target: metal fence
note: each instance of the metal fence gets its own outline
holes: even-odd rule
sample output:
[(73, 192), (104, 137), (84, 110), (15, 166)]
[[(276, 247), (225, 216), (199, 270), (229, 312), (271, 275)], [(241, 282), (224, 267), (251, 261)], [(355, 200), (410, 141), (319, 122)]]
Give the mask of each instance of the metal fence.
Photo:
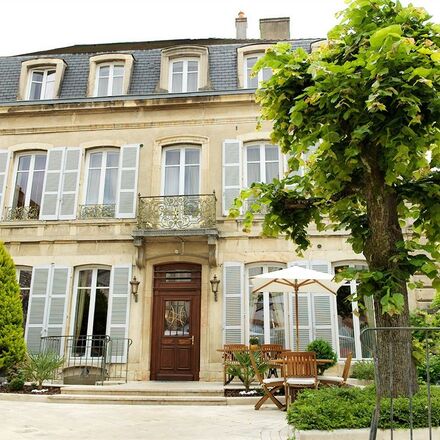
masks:
[(46, 336), (41, 338), (40, 347), (40, 352), (51, 351), (61, 355), (64, 361), (63, 365), (54, 374), (53, 381), (62, 381), (67, 384), (84, 384), (88, 385), (101, 384), (105, 381), (112, 380), (123, 380), (127, 383), (128, 375), (128, 366), (129, 352), (132, 340), (128, 338), (113, 338), (107, 335), (92, 335), (80, 336), (67, 335), (63, 336)]
[[(430, 364), (432, 356), (431, 348), (433, 348), (432, 335), (437, 334), (440, 338), (440, 327), (379, 327), (364, 329), (362, 333), (368, 335), (369, 332), (373, 333), (371, 340), (376, 344), (378, 332), (393, 332), (397, 338), (399, 332), (410, 332), (413, 337), (417, 333), (418, 339), (422, 341), (424, 353), (424, 367), (425, 373), (424, 377), (426, 384), (426, 394), (427, 400), (426, 411), (428, 428), (428, 435), (427, 439), (433, 440), (432, 411), (432, 400), (431, 395), (432, 387), (432, 383), (430, 375)], [(395, 397), (393, 397), (395, 386), (395, 377), (393, 369), (395, 363), (393, 362), (394, 348), (391, 343), (387, 348), (388, 352), (388, 358), (392, 367), (388, 372), (387, 379), (389, 394), (389, 426), (390, 440), (394, 440), (395, 428), (395, 415), (394, 411)], [(409, 423), (409, 439), (414, 439), (414, 422), (413, 401), (415, 392), (410, 374), (408, 374), (408, 401)], [(381, 416), (381, 399), (377, 399), (371, 422), (369, 440), (376, 440), (379, 423)], [(376, 384), (378, 376), (378, 357), (376, 347), (373, 347), (373, 357), (375, 368)], [(408, 365), (412, 362), (413, 351), (409, 346), (407, 355)]]

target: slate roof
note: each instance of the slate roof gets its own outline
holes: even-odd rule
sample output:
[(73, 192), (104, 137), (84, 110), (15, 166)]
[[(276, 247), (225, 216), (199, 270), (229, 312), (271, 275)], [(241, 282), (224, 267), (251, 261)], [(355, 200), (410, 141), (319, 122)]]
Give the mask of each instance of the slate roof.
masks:
[[(67, 65), (60, 91), (60, 99), (82, 99), (86, 98), (89, 69), (89, 58), (97, 54), (115, 52), (133, 54), (134, 61), (129, 95), (144, 96), (155, 94), (159, 79), (160, 71), (161, 49), (172, 46), (188, 45), (207, 46), (209, 53), (209, 72), (212, 92), (227, 92), (238, 90), (237, 73), (237, 48), (252, 44), (276, 43), (274, 41), (260, 40), (211, 39), (201, 40), (173, 40), (150, 42), (124, 43), (118, 43), (94, 45), (78, 45), (22, 55), (5, 57), (0, 57), (0, 102), (5, 104), (16, 101), (22, 61), (38, 58), (62, 58)], [(322, 39), (315, 38), (311, 39), (290, 40), (291, 44), (295, 48), (301, 47), (310, 52), (311, 43)]]

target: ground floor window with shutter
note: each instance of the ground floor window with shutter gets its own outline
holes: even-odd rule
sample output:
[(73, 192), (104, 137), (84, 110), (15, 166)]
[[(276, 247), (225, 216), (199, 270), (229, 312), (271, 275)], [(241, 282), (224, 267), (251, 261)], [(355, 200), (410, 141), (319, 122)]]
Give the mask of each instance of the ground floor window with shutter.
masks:
[(284, 268), (284, 265), (274, 264), (261, 264), (249, 266), (247, 270), (249, 282), (249, 299), (248, 303), (249, 307), (249, 337), (257, 337), (262, 344), (280, 344), (286, 347), (286, 313), (287, 309), (286, 304), (286, 297), (284, 293), (267, 291), (263, 292), (253, 293), (251, 279), (255, 276), (264, 273), (276, 271)]
[[(338, 333), (339, 357), (344, 359), (351, 352), (356, 359), (368, 358), (372, 358), (373, 332), (363, 333), (363, 330), (374, 325), (374, 314), (372, 299), (368, 297), (364, 308), (359, 306), (348, 298), (356, 292), (357, 285), (355, 281), (349, 281), (339, 288), (336, 297), (337, 311)], [(335, 273), (348, 267), (352, 267), (358, 269), (367, 268), (366, 264), (335, 264)]]
[(110, 268), (83, 268), (77, 271), (76, 278), (76, 287), (74, 320), (73, 331), (74, 341), (73, 348), (75, 356), (98, 357), (103, 355), (104, 338), (107, 333), (107, 320), (108, 314), (111, 272)]

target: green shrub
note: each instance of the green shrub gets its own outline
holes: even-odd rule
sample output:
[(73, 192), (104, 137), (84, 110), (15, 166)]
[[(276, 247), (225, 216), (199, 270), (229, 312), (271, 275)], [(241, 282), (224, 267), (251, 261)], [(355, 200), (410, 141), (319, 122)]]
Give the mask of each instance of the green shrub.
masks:
[(19, 376), (18, 376), (14, 378), (10, 380), (10, 381), (8, 384), (8, 388), (12, 391), (19, 391), (23, 390), (25, 382), (24, 378)]
[(43, 381), (50, 379), (53, 377), (55, 371), (63, 365), (64, 361), (59, 355), (51, 351), (47, 351), (35, 354), (28, 354), (28, 355), (23, 368), (26, 379), (37, 382), (38, 389), (42, 389), (42, 385)]
[[(329, 387), (316, 390), (305, 390), (298, 394), (297, 398), (288, 409), (287, 418), (289, 423), (299, 430), (311, 430), (360, 429), (369, 427), (376, 400), (374, 385), (363, 389), (359, 388), (343, 388)], [(415, 428), (428, 427), (427, 398), (427, 388), (423, 385), (412, 401), (413, 411), (413, 423)], [(409, 399), (401, 397), (393, 400), (394, 428), (409, 428)], [(433, 426), (440, 426), (440, 387), (431, 387), (432, 419)], [(381, 403), (381, 417), (379, 423), (379, 428), (389, 428), (391, 424), (390, 419), (390, 399), (383, 399)]]
[(354, 363), (351, 375), (352, 378), (354, 378), (362, 380), (374, 380), (375, 376), (374, 363), (371, 361), (359, 361)]
[(22, 361), (25, 355), (25, 345), (23, 331), (23, 317), (19, 286), (17, 282), (15, 269), (13, 261), (9, 254), (0, 242), (0, 370), (5, 370), (6, 374), (11, 369)]
[(307, 347), (307, 351), (315, 351), (317, 359), (327, 359), (333, 362), (321, 365), (318, 365), (318, 374), (322, 375), (325, 370), (336, 364), (337, 360), (337, 355), (333, 350), (331, 345), (325, 340), (321, 339), (316, 339), (310, 343)]
[[(440, 385), (440, 355), (431, 355), (429, 359), (429, 369), (430, 383)], [(425, 383), (427, 382), (427, 378), (426, 359), (425, 359), (417, 365), (417, 369), (419, 380), (420, 382)]]

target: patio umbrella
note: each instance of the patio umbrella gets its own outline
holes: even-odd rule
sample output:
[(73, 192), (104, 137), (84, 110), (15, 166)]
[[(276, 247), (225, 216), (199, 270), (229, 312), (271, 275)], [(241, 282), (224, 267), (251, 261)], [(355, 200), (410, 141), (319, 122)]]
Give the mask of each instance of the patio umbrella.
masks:
[(288, 268), (255, 276), (252, 280), (253, 293), (267, 291), (269, 287), (272, 292), (293, 292), (295, 295), (295, 314), (296, 336), (296, 350), (298, 350), (299, 344), (299, 325), (298, 302), (298, 293), (312, 293), (316, 292), (317, 287), (335, 294), (338, 288), (343, 283), (337, 283), (333, 281), (333, 276), (329, 274), (296, 266), (292, 266)]

